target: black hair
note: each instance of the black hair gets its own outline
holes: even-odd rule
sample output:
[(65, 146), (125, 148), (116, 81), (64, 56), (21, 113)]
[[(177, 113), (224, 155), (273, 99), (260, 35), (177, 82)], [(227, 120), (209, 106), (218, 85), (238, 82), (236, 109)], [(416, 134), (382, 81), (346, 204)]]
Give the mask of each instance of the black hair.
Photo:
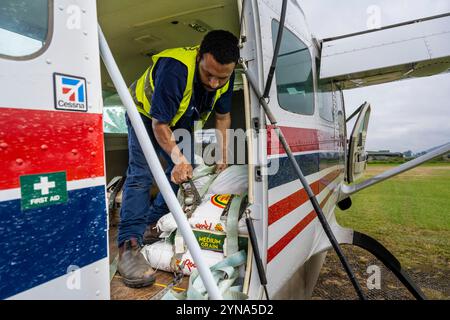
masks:
[(200, 46), (199, 53), (201, 58), (203, 54), (208, 53), (212, 54), (215, 59), (218, 63), (223, 64), (237, 63), (240, 55), (238, 45), (238, 40), (231, 32), (223, 30), (213, 30), (208, 33), (204, 38)]

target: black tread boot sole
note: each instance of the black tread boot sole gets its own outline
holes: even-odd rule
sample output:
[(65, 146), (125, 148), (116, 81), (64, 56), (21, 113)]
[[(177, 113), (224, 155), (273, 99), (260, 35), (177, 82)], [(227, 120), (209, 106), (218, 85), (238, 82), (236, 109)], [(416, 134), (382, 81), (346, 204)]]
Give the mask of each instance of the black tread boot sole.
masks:
[(150, 286), (154, 284), (156, 279), (155, 277), (152, 277), (145, 280), (140, 279), (136, 280), (130, 280), (122, 277), (122, 279), (124, 283), (127, 287), (134, 288), (140, 288)]
[(118, 271), (122, 278), (124, 284), (129, 287), (134, 288), (139, 288), (153, 285), (156, 279), (155, 273), (141, 252), (141, 248), (136, 238), (132, 238), (132, 239), (125, 241), (123, 245), (119, 247), (119, 252)]

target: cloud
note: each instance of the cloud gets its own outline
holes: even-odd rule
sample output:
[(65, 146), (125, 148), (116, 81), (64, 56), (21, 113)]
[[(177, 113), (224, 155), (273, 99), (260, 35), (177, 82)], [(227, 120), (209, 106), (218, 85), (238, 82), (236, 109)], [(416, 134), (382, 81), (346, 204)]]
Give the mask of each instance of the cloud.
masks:
[(426, 150), (433, 146), (439, 145), (450, 141), (450, 95), (446, 88), (450, 88), (450, 73), (422, 79), (405, 80), (393, 83), (346, 91), (345, 95), (347, 115), (352, 112), (364, 101), (371, 103), (372, 109), (367, 140), (367, 149), (373, 150), (386, 149), (394, 151), (401, 151), (412, 150), (416, 152)]
[(367, 30), (367, 21), (371, 14), (368, 10), (369, 7), (376, 6), (380, 8), (381, 20), (381, 26), (385, 26), (411, 20), (440, 14), (450, 12), (450, 1), (446, 0), (398, 0), (394, 1), (390, 0), (347, 0), (343, 1), (329, 0), (302, 0), (301, 3), (313, 33), (319, 38), (323, 38), (351, 33), (359, 31)]

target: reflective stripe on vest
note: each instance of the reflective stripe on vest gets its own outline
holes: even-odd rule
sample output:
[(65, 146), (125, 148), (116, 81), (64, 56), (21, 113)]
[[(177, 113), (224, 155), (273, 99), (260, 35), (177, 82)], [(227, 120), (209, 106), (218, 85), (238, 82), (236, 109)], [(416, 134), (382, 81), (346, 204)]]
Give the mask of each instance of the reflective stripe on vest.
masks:
[[(177, 112), (169, 124), (171, 128), (179, 121), (188, 108), (192, 97), (194, 77), (196, 69), (196, 59), (198, 52), (199, 46), (188, 47), (169, 49), (165, 50), (158, 54), (152, 56), (152, 60), (153, 64), (147, 69), (141, 77), (130, 86), (130, 92), (133, 98), (137, 108), (140, 113), (150, 118), (151, 101), (154, 89), (153, 69), (160, 58), (172, 58), (184, 64), (187, 68), (187, 82), (185, 90)], [(201, 128), (205, 124), (218, 100), (229, 88), (229, 80), (222, 88), (216, 91), (211, 110), (200, 115), (199, 123)]]

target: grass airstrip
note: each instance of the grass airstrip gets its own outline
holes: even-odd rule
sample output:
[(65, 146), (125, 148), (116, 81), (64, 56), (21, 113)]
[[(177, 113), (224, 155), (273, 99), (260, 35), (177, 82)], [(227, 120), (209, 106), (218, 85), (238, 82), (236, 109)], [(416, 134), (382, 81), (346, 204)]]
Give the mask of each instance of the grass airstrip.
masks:
[[(375, 238), (392, 251), (404, 266), (414, 268), (428, 265), (441, 269), (447, 269), (450, 273), (450, 163), (432, 163), (423, 165), (365, 190), (352, 197), (353, 205), (349, 210), (345, 211), (336, 210), (337, 218), (341, 225), (346, 226), (367, 234)], [(365, 178), (376, 175), (395, 166), (383, 164), (368, 165)]]

